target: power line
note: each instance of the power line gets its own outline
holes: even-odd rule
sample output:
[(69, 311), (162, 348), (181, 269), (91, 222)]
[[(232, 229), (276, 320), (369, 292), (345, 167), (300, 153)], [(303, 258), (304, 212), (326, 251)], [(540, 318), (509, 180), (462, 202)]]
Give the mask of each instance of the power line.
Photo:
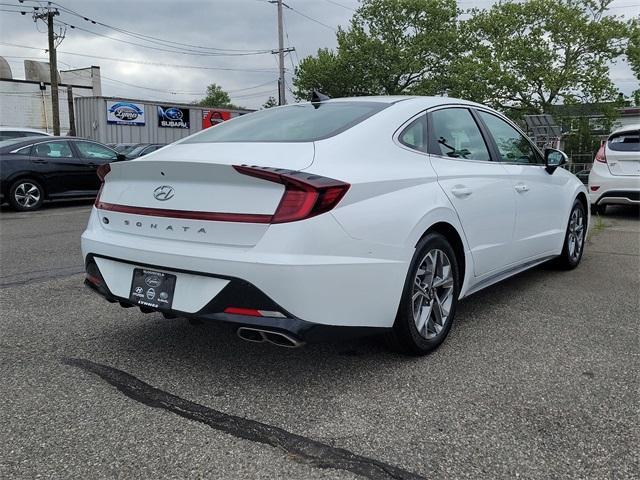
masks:
[[(61, 54), (77, 56), (97, 59), (117, 62), (156, 66), (176, 68), (222, 71), (232, 71), (256, 73), (270, 73), (274, 72), (274, 69), (258, 69), (219, 67), (213, 67), (198, 65), (175, 64), (147, 61), (143, 60), (108, 57), (64, 51), (59, 51)], [(34, 47), (4, 42), (0, 42), (0, 45), (10, 46), (20, 48), (42, 51), (41, 48)]]
[(164, 49), (156, 46), (143, 44), (121, 39), (89, 30), (79, 26), (70, 24), (63, 21), (57, 21), (59, 23), (74, 29), (89, 33), (97, 36), (129, 45), (136, 46), (153, 50), (174, 53), (197, 56), (245, 56), (266, 54), (270, 54), (270, 51), (260, 51), (244, 53), (233, 53), (211, 52), (200, 52), (188, 50)]
[(307, 19), (333, 31), (337, 33), (337, 29), (327, 24), (308, 15), (288, 5), (283, 3), (283, 6), (297, 14)]
[(331, 0), (324, 0), (331, 4), (341, 7), (344, 9), (349, 10), (353, 12), (356, 12), (356, 10), (350, 7), (344, 5), (338, 2)]
[[(270, 50), (227, 49), (177, 42), (130, 31), (122, 28), (107, 24), (86, 16), (78, 12), (64, 6), (56, 2), (52, 1), (47, 3), (57, 6), (61, 10), (66, 13), (77, 17), (83, 20), (133, 37), (145, 41), (152, 41), (160, 44), (164, 46), (175, 46), (199, 49), (206, 51), (231, 52), (262, 52)], [(24, 0), (31, 2), (40, 3), (36, 0)]]

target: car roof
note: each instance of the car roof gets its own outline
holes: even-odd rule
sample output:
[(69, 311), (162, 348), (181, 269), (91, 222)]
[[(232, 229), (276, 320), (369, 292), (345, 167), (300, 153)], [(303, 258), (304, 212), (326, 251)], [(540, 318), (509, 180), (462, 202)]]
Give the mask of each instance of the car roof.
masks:
[(331, 99), (325, 101), (322, 103), (355, 102), (373, 102), (389, 104), (408, 103), (419, 105), (424, 108), (430, 108), (435, 106), (457, 104), (473, 106), (483, 106), (482, 104), (458, 98), (442, 96), (425, 96), (395, 95), (393, 96), (369, 96), (347, 97)]
[(626, 125), (612, 131), (611, 134), (615, 134), (628, 131), (635, 131), (640, 130), (640, 124), (629, 124), (631, 125)]
[(52, 136), (48, 132), (37, 129), (30, 128), (24, 127), (16, 127), (4, 126), (0, 126), (0, 131), (13, 131), (26, 132), (39, 133), (43, 135)]

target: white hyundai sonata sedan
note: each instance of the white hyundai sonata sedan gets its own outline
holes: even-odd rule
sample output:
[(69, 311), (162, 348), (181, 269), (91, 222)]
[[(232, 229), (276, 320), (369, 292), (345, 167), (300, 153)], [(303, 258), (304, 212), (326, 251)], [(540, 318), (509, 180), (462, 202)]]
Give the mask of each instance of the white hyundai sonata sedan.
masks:
[(561, 151), (547, 149), (543, 155), (515, 125), (502, 115), (481, 105), (451, 98), (427, 97), (364, 97), (316, 101), (260, 111), (217, 125), (142, 158), (100, 168), (103, 184), (82, 239), (87, 285), (112, 302), (174, 317), (232, 322), (243, 339), (292, 346), (329, 337), (342, 338), (356, 334), (385, 333), (392, 347), (409, 354), (425, 354), (436, 348), (450, 332), (459, 299), (549, 259), (564, 268), (575, 268), (583, 255), (589, 208), (585, 186), (561, 166), (567, 159)]

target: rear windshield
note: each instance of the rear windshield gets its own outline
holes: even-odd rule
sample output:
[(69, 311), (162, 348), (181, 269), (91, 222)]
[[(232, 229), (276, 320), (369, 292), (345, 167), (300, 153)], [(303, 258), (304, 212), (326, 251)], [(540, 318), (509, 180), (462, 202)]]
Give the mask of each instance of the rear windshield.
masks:
[(209, 128), (201, 133), (188, 138), (181, 143), (238, 142), (306, 142), (318, 140), (330, 137), (348, 129), (385, 108), (389, 104), (376, 102), (331, 102), (322, 104), (317, 109), (311, 104), (298, 104), (280, 108), (267, 109), (238, 117)]
[(640, 152), (640, 131), (629, 131), (627, 132), (623, 132), (611, 135), (608, 141), (608, 146), (611, 150), (618, 151)]

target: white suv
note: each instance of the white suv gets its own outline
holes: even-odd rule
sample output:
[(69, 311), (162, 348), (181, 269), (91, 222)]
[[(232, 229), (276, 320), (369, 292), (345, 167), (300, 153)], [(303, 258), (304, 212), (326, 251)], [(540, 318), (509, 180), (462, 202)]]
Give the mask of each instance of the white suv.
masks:
[(601, 214), (605, 213), (607, 205), (640, 205), (640, 124), (626, 126), (614, 131), (603, 144), (597, 153), (589, 175), (588, 188), (591, 203), (594, 210)]

